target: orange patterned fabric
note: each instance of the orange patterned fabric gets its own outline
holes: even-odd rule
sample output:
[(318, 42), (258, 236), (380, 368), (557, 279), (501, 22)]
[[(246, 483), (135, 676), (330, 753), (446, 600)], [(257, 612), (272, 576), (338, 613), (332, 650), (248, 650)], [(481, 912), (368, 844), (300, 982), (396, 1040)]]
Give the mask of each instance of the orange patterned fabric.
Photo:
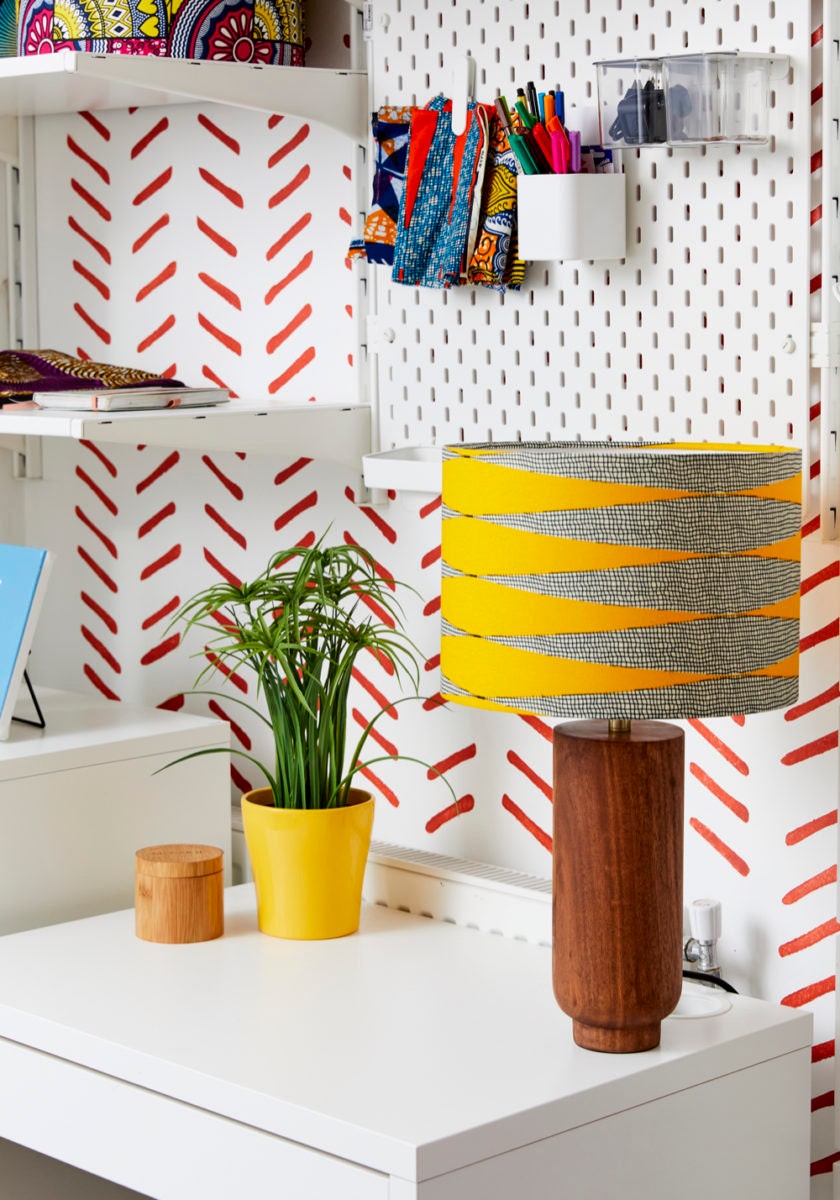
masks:
[(490, 124), (490, 150), (484, 180), (479, 231), (474, 250), (468, 265), (467, 278), (470, 283), (487, 285), (501, 290), (506, 286), (518, 289), (524, 279), (525, 265), (517, 256), (516, 198), (516, 164), (506, 136), (497, 115), (493, 114)]

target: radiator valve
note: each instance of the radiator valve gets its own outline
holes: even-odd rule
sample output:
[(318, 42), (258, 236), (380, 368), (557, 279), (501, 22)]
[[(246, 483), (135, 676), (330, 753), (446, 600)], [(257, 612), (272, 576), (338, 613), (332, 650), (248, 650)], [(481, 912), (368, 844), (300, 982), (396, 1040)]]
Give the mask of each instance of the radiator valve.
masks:
[(683, 952), (685, 960), (696, 965), (697, 969), (705, 973), (720, 976), (720, 967), (717, 955), (717, 942), (721, 936), (722, 922), (722, 906), (719, 900), (704, 898), (693, 901), (689, 906), (689, 925), (692, 936), (686, 941)]

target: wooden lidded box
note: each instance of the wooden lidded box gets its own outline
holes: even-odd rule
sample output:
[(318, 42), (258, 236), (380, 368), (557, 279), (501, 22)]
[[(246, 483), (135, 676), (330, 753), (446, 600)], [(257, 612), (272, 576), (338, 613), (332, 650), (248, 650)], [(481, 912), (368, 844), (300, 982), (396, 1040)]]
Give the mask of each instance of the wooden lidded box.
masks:
[(135, 873), (135, 930), (138, 937), (147, 941), (163, 943), (189, 943), (215, 939), (223, 934), (223, 851), (217, 847), (197, 844), (171, 844), (146, 847), (136, 852)]

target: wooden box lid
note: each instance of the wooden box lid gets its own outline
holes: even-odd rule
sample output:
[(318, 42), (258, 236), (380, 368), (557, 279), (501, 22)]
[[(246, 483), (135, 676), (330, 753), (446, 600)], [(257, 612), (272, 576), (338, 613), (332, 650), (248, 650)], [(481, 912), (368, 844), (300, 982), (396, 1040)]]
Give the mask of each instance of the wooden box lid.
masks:
[(220, 873), (223, 868), (223, 850), (217, 847), (199, 844), (166, 844), (142, 848), (136, 852), (136, 869), (138, 873), (157, 877), (180, 878), (193, 878)]

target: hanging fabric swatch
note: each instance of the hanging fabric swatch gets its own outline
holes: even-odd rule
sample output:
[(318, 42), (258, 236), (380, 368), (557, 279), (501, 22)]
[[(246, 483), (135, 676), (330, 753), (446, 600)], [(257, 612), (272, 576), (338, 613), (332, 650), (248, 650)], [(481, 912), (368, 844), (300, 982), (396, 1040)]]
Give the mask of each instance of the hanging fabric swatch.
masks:
[(371, 124), (375, 153), (372, 205), (366, 220), (362, 240), (366, 258), (370, 262), (392, 265), (399, 205), (404, 188), (412, 108), (408, 106), (383, 106), (374, 114)]
[(451, 127), (451, 103), (442, 96), (435, 97), (425, 109), (415, 109), (412, 115), (405, 186), (400, 203), (392, 277), (397, 282), (439, 288), (449, 287), (461, 281), (475, 192), (481, 192), (481, 175), (487, 144), (487, 113), (477, 114), (474, 101), (469, 104), (465, 131), (456, 138)]
[(517, 226), (516, 222), (517, 180), (516, 161), (497, 113), (493, 112), (490, 121), (488, 162), (485, 172), (482, 193), (480, 229), (468, 266), (466, 281), (500, 290), (510, 287), (515, 290), (519, 288), (525, 276), (525, 264), (517, 256)]

